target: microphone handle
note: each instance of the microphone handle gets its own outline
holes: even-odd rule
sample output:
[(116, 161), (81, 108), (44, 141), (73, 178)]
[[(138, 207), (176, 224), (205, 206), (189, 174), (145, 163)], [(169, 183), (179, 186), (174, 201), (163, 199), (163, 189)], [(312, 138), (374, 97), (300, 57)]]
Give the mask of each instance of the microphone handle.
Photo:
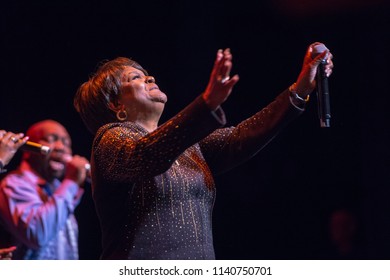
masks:
[(318, 111), (320, 122), (320, 126), (323, 127), (330, 127), (330, 120), (331, 116), (330, 107), (329, 93), (328, 78), (326, 75), (325, 70), (326, 61), (322, 61), (320, 65), (318, 66), (316, 79), (317, 89)]
[(50, 148), (47, 146), (41, 145), (41, 144), (29, 141), (28, 140), (25, 144), (20, 147), (21, 150), (35, 153), (39, 153), (43, 155), (47, 155), (50, 151)]

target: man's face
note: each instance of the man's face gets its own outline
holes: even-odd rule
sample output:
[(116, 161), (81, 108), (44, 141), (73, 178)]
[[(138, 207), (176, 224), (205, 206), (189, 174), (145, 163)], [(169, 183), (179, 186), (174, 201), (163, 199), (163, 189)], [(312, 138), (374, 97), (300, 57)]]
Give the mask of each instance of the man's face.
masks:
[(72, 155), (71, 142), (70, 136), (64, 127), (58, 123), (51, 121), (47, 121), (42, 123), (32, 131), (30, 139), (46, 146), (50, 147), (51, 151), (47, 156), (36, 155), (31, 155), (31, 159), (30, 163), (35, 170), (43, 177), (48, 180), (55, 178), (60, 178), (64, 175), (67, 159)]

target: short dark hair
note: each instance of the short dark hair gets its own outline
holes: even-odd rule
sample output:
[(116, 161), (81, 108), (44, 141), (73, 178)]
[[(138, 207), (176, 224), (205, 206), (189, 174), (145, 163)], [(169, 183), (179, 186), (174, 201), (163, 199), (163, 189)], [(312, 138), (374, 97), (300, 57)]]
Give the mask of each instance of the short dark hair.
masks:
[(78, 89), (74, 98), (74, 106), (76, 110), (80, 115), (85, 125), (92, 134), (95, 134), (100, 127), (108, 123), (115, 122), (117, 121), (115, 113), (108, 106), (110, 102), (116, 103), (121, 91), (121, 74), (125, 68), (129, 66), (141, 70), (146, 75), (148, 75), (147, 71), (138, 63), (131, 59), (123, 57), (119, 57), (109, 61), (103, 61), (96, 72), (91, 76), (89, 80), (81, 85)]

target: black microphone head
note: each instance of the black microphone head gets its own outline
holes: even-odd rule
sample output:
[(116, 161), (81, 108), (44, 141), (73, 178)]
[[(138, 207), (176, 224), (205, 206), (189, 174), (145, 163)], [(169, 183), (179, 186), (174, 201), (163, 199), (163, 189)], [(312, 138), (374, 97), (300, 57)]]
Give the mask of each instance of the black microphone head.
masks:
[(321, 43), (315, 43), (311, 45), (312, 47), (312, 52), (311, 57), (313, 58), (327, 50), (329, 49), (323, 44)]

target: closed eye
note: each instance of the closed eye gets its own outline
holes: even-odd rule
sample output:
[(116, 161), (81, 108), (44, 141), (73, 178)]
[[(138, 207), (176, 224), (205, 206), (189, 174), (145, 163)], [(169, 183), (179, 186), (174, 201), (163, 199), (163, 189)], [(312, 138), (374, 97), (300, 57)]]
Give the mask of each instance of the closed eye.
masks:
[(142, 75), (133, 75), (135, 76), (131, 75), (128, 77), (128, 82), (130, 82), (134, 80), (140, 79), (144, 78), (140, 76)]

